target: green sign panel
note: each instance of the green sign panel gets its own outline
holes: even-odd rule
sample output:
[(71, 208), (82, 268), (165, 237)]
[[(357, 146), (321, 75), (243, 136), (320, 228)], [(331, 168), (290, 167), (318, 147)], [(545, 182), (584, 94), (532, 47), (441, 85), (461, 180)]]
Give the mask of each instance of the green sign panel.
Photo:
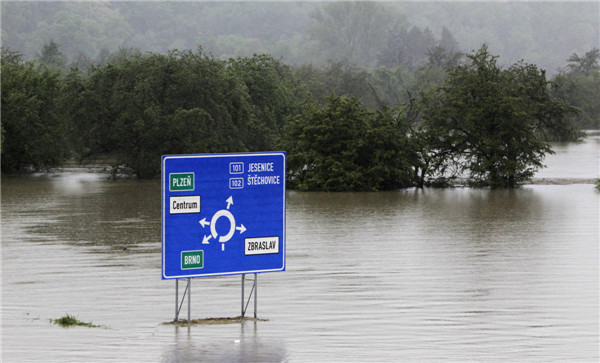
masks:
[(204, 267), (204, 250), (199, 250), (195, 251), (181, 251), (181, 269), (200, 269)]
[(170, 180), (169, 185), (169, 191), (194, 191), (194, 172), (189, 172), (187, 173), (172, 173), (168, 175)]

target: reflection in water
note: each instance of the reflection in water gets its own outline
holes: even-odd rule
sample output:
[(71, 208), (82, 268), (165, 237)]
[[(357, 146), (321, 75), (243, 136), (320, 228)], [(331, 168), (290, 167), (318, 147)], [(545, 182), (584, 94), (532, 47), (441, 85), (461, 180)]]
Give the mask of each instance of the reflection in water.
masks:
[[(513, 191), (463, 188), (412, 190), (380, 193), (313, 193), (287, 192), (287, 270), (277, 274), (260, 274), (258, 313), (265, 321), (240, 324), (180, 328), (161, 324), (173, 318), (174, 281), (161, 281), (160, 183), (128, 180), (110, 181), (98, 174), (66, 173), (51, 175), (2, 177), (2, 293), (3, 361), (293, 361), (489, 361), (598, 361), (599, 194), (588, 184), (556, 185), (529, 185)], [(240, 276), (195, 280), (192, 301), (192, 318), (239, 316)], [(68, 313), (109, 329), (62, 328), (48, 322)]]
[[(284, 343), (280, 338), (261, 339), (259, 332), (259, 322), (246, 322), (229, 329), (226, 336), (220, 336), (223, 327), (215, 326), (202, 326), (203, 334), (210, 336), (215, 333), (215, 338), (208, 339), (204, 336), (198, 336), (196, 327), (174, 327), (175, 331), (174, 335), (175, 343), (168, 352), (163, 353), (162, 362), (193, 362), (197, 361), (208, 362), (281, 362), (288, 361)], [(236, 335), (232, 334), (234, 330), (238, 330)]]
[[(80, 196), (86, 194), (91, 194), (97, 192), (96, 188), (102, 185), (98, 183), (107, 177), (105, 175), (92, 173), (65, 173), (59, 174), (49, 175), (50, 184), (55, 194), (58, 195), (70, 197)], [(49, 177), (44, 174), (37, 174), (39, 178)]]

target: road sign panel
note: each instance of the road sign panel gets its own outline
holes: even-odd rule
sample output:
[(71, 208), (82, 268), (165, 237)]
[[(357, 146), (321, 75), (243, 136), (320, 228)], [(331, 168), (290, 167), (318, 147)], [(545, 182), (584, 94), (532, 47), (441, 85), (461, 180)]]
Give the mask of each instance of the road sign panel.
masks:
[(284, 152), (268, 153), (175, 155), (162, 156), (162, 279), (170, 279), (281, 271), (285, 270), (285, 203), (285, 172), (286, 156)]

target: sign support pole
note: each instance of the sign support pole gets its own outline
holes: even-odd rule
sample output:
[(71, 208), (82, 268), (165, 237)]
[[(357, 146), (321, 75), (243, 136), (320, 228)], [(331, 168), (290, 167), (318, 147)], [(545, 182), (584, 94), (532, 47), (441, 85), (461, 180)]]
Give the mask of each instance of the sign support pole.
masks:
[(256, 320), (257, 316), (257, 276), (258, 276), (256, 272), (254, 275), (254, 288), (253, 286), (254, 294), (254, 317)]
[(182, 298), (181, 303), (179, 303), (179, 296), (178, 279), (176, 279), (175, 290), (175, 317), (174, 321), (179, 321), (178, 317), (182, 307), (185, 300), (186, 294), (188, 298), (188, 324), (192, 323), (191, 322), (191, 278), (188, 278), (187, 285)]
[(191, 323), (191, 278), (188, 278), (188, 325), (192, 324)]
[(178, 296), (178, 279), (176, 279), (175, 282), (176, 282), (175, 287), (175, 317), (174, 321), (177, 322), (178, 320), (179, 311), (178, 307), (179, 303)]
[(245, 280), (245, 274), (242, 275), (241, 298), (241, 316), (244, 317), (251, 299), (254, 294), (254, 318), (257, 318), (257, 278), (258, 274), (254, 272), (254, 278), (252, 288), (248, 297), (248, 299), (245, 303), (245, 294), (244, 290)]
[(245, 291), (244, 293), (245, 281), (245, 274), (242, 274), (241, 277), (241, 315), (243, 318), (245, 314), (244, 303)]

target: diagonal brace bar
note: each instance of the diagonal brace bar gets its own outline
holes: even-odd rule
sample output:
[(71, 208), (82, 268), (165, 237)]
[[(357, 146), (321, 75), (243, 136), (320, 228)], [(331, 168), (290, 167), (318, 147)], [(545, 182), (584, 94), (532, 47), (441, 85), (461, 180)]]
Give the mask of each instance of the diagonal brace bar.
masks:
[(242, 305), (242, 317), (244, 317), (248, 306), (253, 294), (254, 294), (254, 316), (256, 319), (257, 315), (257, 273), (255, 273), (254, 276), (252, 288), (249, 294), (248, 299), (244, 305), (245, 295), (244, 291), (245, 279), (245, 275), (242, 275), (242, 297), (241, 295), (242, 301), (241, 299)]

